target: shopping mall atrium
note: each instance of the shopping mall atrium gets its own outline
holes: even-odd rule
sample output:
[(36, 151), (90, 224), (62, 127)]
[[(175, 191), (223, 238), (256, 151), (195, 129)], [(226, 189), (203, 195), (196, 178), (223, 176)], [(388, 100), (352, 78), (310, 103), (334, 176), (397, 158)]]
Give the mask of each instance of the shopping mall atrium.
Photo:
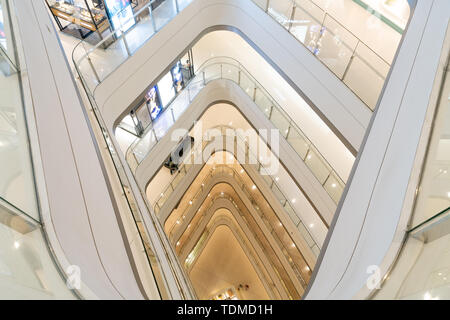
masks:
[(0, 300), (61, 300), (386, 300), (450, 300), (450, 0), (0, 0)]

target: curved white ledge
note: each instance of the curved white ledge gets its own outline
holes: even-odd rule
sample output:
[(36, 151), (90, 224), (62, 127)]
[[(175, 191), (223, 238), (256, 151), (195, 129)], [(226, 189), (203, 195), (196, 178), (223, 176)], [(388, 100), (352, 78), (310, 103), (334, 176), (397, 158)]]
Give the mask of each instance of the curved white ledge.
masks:
[[(141, 190), (145, 190), (148, 183), (160, 168), (168, 156), (177, 145), (179, 141), (172, 141), (171, 136), (174, 131), (181, 128), (190, 130), (194, 122), (200, 118), (205, 111), (212, 105), (216, 103), (225, 101), (235, 106), (252, 125), (256, 128), (276, 129), (273, 125), (261, 112), (251, 99), (233, 82), (226, 80), (215, 80), (207, 85), (196, 97), (189, 107), (189, 110), (184, 112), (158, 144), (152, 149), (150, 153), (138, 167), (135, 176), (138, 184)], [(280, 139), (280, 149), (279, 156), (281, 161), (298, 183), (301, 188), (327, 224), (331, 222), (336, 206), (331, 198), (309, 169), (285, 139)], [(271, 141), (266, 141), (269, 146)]]
[[(247, 205), (251, 203), (245, 193), (235, 180), (226, 175), (218, 174), (211, 179), (205, 187), (201, 197), (199, 199), (186, 214), (185, 223), (176, 232), (173, 239), (179, 239), (186, 230), (187, 226), (198, 213), (198, 209), (202, 206), (203, 202), (207, 199), (208, 195), (215, 186), (222, 183), (230, 185), (241, 199), (243, 203)], [(284, 226), (306, 261), (312, 270), (314, 267), (316, 262), (316, 258), (304, 238), (300, 236), (298, 232), (295, 232), (295, 226), (292, 225), (289, 220), (278, 212), (272, 207), (272, 209)], [(256, 211), (255, 213), (252, 205), (247, 206), (248, 211), (255, 216), (255, 220), (258, 221)], [(270, 206), (272, 206), (273, 202), (269, 202)]]
[[(272, 283), (267, 284), (261, 279), (272, 300), (276, 298), (272, 290), (273, 285), (282, 299), (287, 299), (288, 297), (280, 280), (277, 276), (272, 266), (264, 253), (263, 249), (257, 242), (254, 236), (235, 208), (229, 200), (225, 199), (217, 199), (212, 207), (208, 211), (206, 217), (202, 221), (200, 227), (196, 228), (196, 231), (184, 246), (183, 249), (184, 254), (180, 256), (180, 261), (185, 261), (187, 254), (193, 249), (201, 235), (206, 229), (214, 229), (218, 226), (216, 220), (221, 217), (216, 217), (216, 212), (220, 209), (225, 209), (230, 212), (233, 220), (227, 217), (227, 223), (225, 223), (233, 232), (243, 248), (247, 246), (244, 239), (251, 244), (251, 248), (246, 248), (246, 252), (250, 253), (252, 249), (258, 255), (254, 258), (252, 254), (248, 254), (251, 260), (255, 260), (258, 262), (251, 261), (256, 270), (261, 265), (269, 276)], [(263, 269), (259, 273), (264, 274)], [(205, 244), (208, 243), (206, 239)], [(190, 268), (192, 270), (192, 264)]]
[(68, 259), (62, 263), (80, 266), (82, 282), (100, 299), (143, 299), (144, 295), (139, 287), (130, 259), (120, 220), (94, 137), (92, 133), (66, 59), (44, 2), (19, 0), (14, 2), (20, 23), (19, 30), (26, 65), (22, 71), (28, 81), (27, 86), (31, 91), (27, 93), (33, 103), (37, 140), (45, 185), (49, 211), (43, 218), (50, 218), (44, 223), (53, 225), (45, 230), (56, 232), (49, 237), (50, 245)]
[(399, 51), (383, 96), (362, 150), (353, 171), (347, 192), (339, 207), (327, 240), (328, 245), (319, 261), (306, 298), (311, 299), (339, 299), (366, 298), (372, 291), (365, 285), (371, 273), (367, 272), (369, 266), (379, 266), (382, 278), (395, 259), (395, 254), (400, 248), (414, 197), (417, 181), (411, 180), (418, 173), (414, 171), (414, 163), (437, 70), (450, 14), (450, 2), (446, 0), (418, 0), (408, 30)]
[(95, 92), (95, 99), (112, 133), (114, 124), (138, 96), (146, 90), (147, 86), (169, 67), (185, 49), (189, 47), (204, 34), (214, 29), (229, 28), (238, 32), (278, 70), (284, 77), (305, 99), (310, 101), (314, 109), (350, 149), (358, 151), (371, 116), (370, 110), (337, 78), (300, 43), (270, 17), (261, 10), (251, 1), (229, 0), (195, 0), (167, 25), (155, 35), (139, 50), (98, 86)]

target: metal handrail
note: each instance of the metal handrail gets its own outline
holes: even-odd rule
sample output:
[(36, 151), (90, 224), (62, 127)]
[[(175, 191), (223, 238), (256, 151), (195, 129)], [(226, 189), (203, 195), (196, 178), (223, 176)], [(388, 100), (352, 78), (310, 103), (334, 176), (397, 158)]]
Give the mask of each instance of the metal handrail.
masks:
[[(163, 111), (156, 123), (161, 120), (168, 111), (172, 109), (180, 97), (188, 92), (189, 96), (189, 101), (182, 113), (186, 112), (190, 103), (194, 100), (195, 96), (190, 96), (190, 89), (193, 85), (197, 86), (199, 83), (203, 83), (203, 88), (209, 82), (220, 79), (224, 79), (232, 81), (240, 86), (242, 77), (239, 77), (237, 82), (231, 78), (227, 78), (222, 71), (218, 78), (208, 79), (205, 78), (205, 72), (209, 67), (216, 66), (221, 66), (221, 70), (223, 70), (222, 66), (230, 66), (238, 69), (239, 74), (243, 74), (252, 82), (255, 91), (251, 93), (251, 97), (255, 104), (259, 106), (256, 100), (256, 93), (259, 89), (265, 98), (271, 103), (271, 108), (274, 108), (284, 117), (288, 124), (288, 132), (281, 133), (289, 144), (289, 135), (294, 129), (299, 137), (304, 140), (307, 151), (304, 156), (300, 155), (297, 150), (293, 148), (304, 162), (310, 157), (310, 153), (317, 155), (323, 166), (327, 168), (328, 176), (322, 181), (311, 168), (308, 166), (314, 175), (324, 187), (332, 175), (336, 179), (337, 185), (343, 189), (345, 185), (344, 181), (312, 142), (293, 120), (289, 115), (264, 88), (242, 65), (241, 63), (234, 59), (229, 57), (216, 57), (206, 61), (200, 66), (196, 76), (187, 85)], [(136, 138), (126, 151), (126, 158), (132, 170), (136, 170), (138, 166), (159, 141), (158, 136), (154, 129), (154, 125), (149, 125), (140, 138)], [(136, 156), (136, 149), (139, 145), (147, 136), (152, 138), (153, 144), (145, 151), (145, 155), (141, 156), (140, 162)], [(272, 113), (272, 109), (268, 115), (263, 112), (266, 118), (270, 119)], [(173, 123), (177, 120), (172, 113)], [(336, 203), (339, 199), (334, 198), (330, 195)], [(328, 194), (330, 192), (325, 188)]]
[[(258, 166), (258, 172), (270, 177), (272, 183), (270, 184), (264, 179), (263, 179), (267, 185), (272, 191), (275, 185), (283, 198), (283, 202), (279, 198), (280, 203), (287, 215), (298, 229), (302, 226), (307, 233), (313, 244), (312, 245), (308, 245), (313, 253), (317, 257), (320, 251), (320, 247), (298, 214), (296, 214), (298, 221), (297, 223), (287, 210), (286, 206), (289, 206), (292, 212), (297, 212), (292, 205), (275, 179), (267, 172), (261, 172), (261, 170), (265, 171), (265, 167), (259, 162), (258, 157), (251, 153), (250, 146), (238, 133), (235, 129), (229, 126), (221, 125), (211, 128), (214, 129), (219, 129), (222, 134), (222, 138), (227, 137), (227, 130), (233, 131), (234, 135), (233, 137), (235, 140), (240, 139), (236, 145), (239, 146), (239, 142), (244, 144), (245, 157), (252, 156)], [(174, 191), (177, 186), (173, 182), (177, 180), (181, 182), (181, 178), (178, 175), (183, 171), (185, 176), (189, 172), (184, 163), (178, 172), (167, 185), (160, 197), (154, 202), (154, 211), (158, 213), (164, 204), (169, 198), (170, 194)], [(202, 145), (198, 145), (193, 153), (203, 152), (204, 148), (206, 148), (207, 144)], [(173, 231), (177, 224), (175, 222), (169, 230), (169, 238), (173, 237)], [(207, 184), (209, 174), (202, 182), (202, 186)], [(313, 248), (317, 246), (317, 251)], [(167, 191), (171, 188), (172, 192)], [(164, 201), (161, 203), (162, 198)], [(309, 242), (304, 239), (308, 244)], [(192, 152), (191, 154), (191, 160), (192, 158)], [(194, 197), (195, 200), (197, 194)]]
[[(246, 188), (244, 182), (241, 186), (241, 188), (245, 189), (246, 194), (250, 195), (250, 201), (252, 205), (256, 212), (260, 214), (261, 219), (266, 227), (270, 232), (281, 251), (286, 259), (288, 263), (294, 271), (302, 284), (306, 288), (307, 283), (298, 269), (298, 267), (293, 261), (288, 254), (288, 247), (285, 245), (283, 243), (276, 232), (273, 231), (276, 229), (269, 224), (267, 218), (263, 212), (259, 208), (255, 207), (256, 201), (251, 197), (251, 193)], [(217, 199), (222, 198), (226, 198), (226, 193), (222, 194), (224, 195), (219, 194), (212, 199), (210, 204), (204, 211), (201, 217), (199, 222), (206, 216), (205, 212), (209, 210)], [(230, 172), (233, 172), (235, 178), (239, 176), (234, 169), (225, 166), (224, 169), (228, 168)], [(296, 249), (303, 258), (303, 261), (308, 264), (300, 251), (296, 246)], [(188, 235), (187, 240), (191, 239), (192, 233)], [(229, 198), (232, 199), (232, 197), (228, 195)], [(234, 200), (229, 200), (232, 201), (234, 204)], [(291, 236), (288, 234), (289, 238)]]
[[(259, 213), (262, 220), (267, 228), (269, 229), (280, 247), (287, 249), (287, 248), (276, 233), (274, 235), (272, 232), (276, 229), (269, 224), (267, 215), (262, 212), (256, 204), (256, 200), (251, 196), (251, 192), (248, 189), (246, 185), (242, 180), (239, 175), (234, 169), (227, 166), (222, 165), (218, 165), (215, 170), (211, 170), (205, 179), (205, 183), (208, 179), (212, 179), (215, 175), (214, 172), (218, 172), (221, 170), (217, 168), (222, 168), (224, 172), (227, 171), (233, 174), (233, 177), (237, 180), (239, 185), (248, 197), (254, 209)], [(182, 213), (185, 214), (189, 209), (189, 207)], [(297, 249), (303, 258), (304, 255)], [(196, 201), (196, 198), (192, 199)], [(204, 213), (202, 219), (205, 215)], [(289, 237), (291, 236), (287, 233)], [(306, 264), (306, 259), (305, 262)]]
[[(351, 88), (353, 87), (345, 81), (348, 71), (355, 57), (358, 56), (364, 63), (368, 67), (379, 77), (385, 80), (387, 76), (383, 74), (364, 58), (356, 53), (360, 43), (364, 46), (382, 63), (389, 69), (392, 63), (390, 63), (363, 41), (350, 30), (344, 26), (341, 22), (332, 15), (312, 1), (305, 0), (311, 5), (320, 10), (323, 17), (322, 21), (318, 21), (307, 9), (295, 0), (285, 0), (291, 2), (292, 8), (291, 17), (288, 17), (289, 26), (287, 27), (287, 31), (292, 35), (326, 66), (329, 70), (351, 90), (372, 112), (375, 106), (371, 105), (361, 97), (359, 95), (355, 88)], [(292, 23), (292, 19), (295, 13), (296, 7), (302, 10), (314, 20), (315, 20), (320, 28), (320, 37), (316, 40), (319, 42), (325, 31), (336, 37), (336, 34), (325, 26), (326, 18), (329, 17), (351, 36), (357, 41), (354, 47), (347, 45), (344, 41), (343, 43), (352, 53), (348, 61), (344, 71), (341, 76), (338, 74), (319, 57), (317, 50), (319, 47), (319, 43), (312, 49), (296, 37), (291, 31)], [(281, 24), (281, 22), (269, 12), (269, 4), (270, 0), (266, 0), (266, 4), (264, 8), (259, 5), (255, 0), (252, 0), (256, 5), (276, 21)]]
[[(266, 273), (268, 273), (267, 268), (260, 263), (258, 257), (255, 253), (256, 250), (251, 242), (246, 240), (237, 229), (235, 231), (238, 239), (247, 249), (253, 262), (259, 269), (265, 282), (272, 292), (273, 292), (275, 288), (278, 293), (278, 289), (271, 279), (271, 276), (267, 277)], [(203, 242), (198, 249), (197, 245), (201, 242), (199, 241), (194, 247), (191, 251), (188, 256), (192, 254), (194, 255), (193, 261), (190, 261), (189, 266), (186, 266), (188, 270), (192, 270), (193, 265), (194, 265), (204, 248)], [(213, 221), (213, 225), (223, 220), (228, 223), (231, 221), (227, 217), (219, 216)], [(210, 234), (212, 228), (207, 226), (204, 231), (199, 238), (201, 240), (205, 234), (207, 239)], [(255, 237), (256, 240), (261, 249), (261, 251), (266, 252), (259, 240)], [(275, 273), (278, 277), (281, 283), (283, 282), (278, 273)], [(194, 254), (193, 254), (196, 249), (199, 250)], [(202, 240), (206, 242), (206, 239)], [(275, 269), (273, 265), (271, 266)]]
[[(134, 53), (130, 52), (128, 44), (125, 37), (137, 27), (138, 23), (135, 24), (125, 31), (122, 31), (122, 26), (127, 23), (134, 20), (140, 16), (145, 10), (149, 10), (149, 14), (151, 18), (154, 33), (142, 42), (137, 48), (138, 49), (150, 39), (178, 14), (180, 13), (178, 0), (170, 0), (175, 2), (176, 8), (176, 15), (159, 28), (157, 28), (153, 14), (152, 6), (157, 0), (151, 0), (136, 12), (126, 22), (122, 23), (121, 28), (112, 31), (107, 37), (103, 38), (94, 46), (88, 49), (83, 47), (87, 43), (86, 39), (80, 41), (74, 48), (72, 52), (72, 59), (77, 69), (81, 70), (80, 66), (84, 60), (88, 61), (89, 65), (92, 70), (97, 82), (93, 90), (89, 92), (93, 95), (98, 85), (110, 75), (128, 59)], [(89, 56), (96, 50), (102, 50), (109, 41), (115, 42), (122, 41), (124, 45), (127, 58), (114, 68), (102, 79), (100, 79), (99, 75), (94, 66)], [(79, 59), (75, 59), (75, 54), (79, 51), (82, 46), (85, 52)], [(90, 90), (88, 84), (85, 89)], [(84, 78), (80, 72), (80, 77)]]
[[(217, 199), (224, 199), (228, 198), (236, 208), (238, 207), (236, 203), (232, 197), (226, 194), (222, 195), (213, 197), (211, 203), (205, 211), (209, 211)], [(289, 290), (283, 279), (278, 271), (276, 266), (274, 266), (273, 262), (268, 258), (269, 261), (271, 261), (271, 264), (276, 275), (280, 281), (287, 293), (289, 293)], [(300, 282), (302, 286), (306, 287), (306, 283), (301, 275), (297, 272), (295, 264), (294, 267), (287, 258), (288, 263), (291, 267), (297, 277), (301, 279)], [(255, 239), (258, 244), (263, 252), (268, 256), (268, 254), (264, 244), (262, 243), (260, 238), (255, 234)], [(244, 220), (244, 223), (246, 223), (248, 228), (250, 228), (248, 222), (243, 214), (239, 210), (239, 213)], [(183, 243), (183, 247), (179, 253), (180, 257), (184, 257), (184, 251), (186, 250)], [(198, 242), (187, 256), (188, 258), (197, 248)], [(195, 261), (198, 256), (199, 255), (195, 255), (194, 260), (190, 261), (189, 269)], [(191, 241), (193, 235), (191, 233), (187, 238), (185, 242)], [(199, 238), (199, 242), (207, 231), (209, 230), (204, 231)], [(280, 268), (285, 269), (280, 260)], [(202, 219), (206, 215), (202, 214)], [(279, 261), (279, 259), (276, 254), (275, 255)], [(276, 243), (279, 245), (279, 242)], [(269, 245), (271, 247), (270, 242)]]
[[(90, 91), (81, 71), (76, 63), (72, 53), (72, 57), (75, 68), (82, 81), (81, 82), (86, 92), (94, 113), (95, 118), (102, 132), (105, 143), (109, 154), (112, 160), (116, 175), (120, 182), (126, 202), (145, 249), (145, 243), (144, 239), (148, 239), (149, 247), (154, 251), (155, 246), (152, 242), (145, 219), (138, 204), (126, 171), (119, 157), (115, 146), (108, 132), (109, 132), (105, 122), (96, 102)], [(156, 234), (160, 242), (163, 253), (166, 258), (174, 280), (181, 296), (186, 299), (190, 295), (195, 296), (195, 291), (185, 274), (181, 280), (178, 276), (174, 262), (178, 265), (178, 268), (182, 273), (184, 269), (180, 265), (177, 258), (172, 259), (170, 252), (164, 241), (165, 236), (157, 218), (153, 216), (152, 212), (148, 206), (144, 196), (140, 194), (143, 198), (149, 216), (156, 231)], [(161, 286), (168, 290), (166, 273), (162, 273), (162, 277), (165, 283), (161, 283), (157, 282), (158, 287)], [(181, 283), (183, 279), (190, 292), (185, 292)], [(153, 267), (154, 263), (148, 256), (148, 252), (146, 252), (150, 265)], [(143, 222), (144, 230), (138, 227), (138, 222)], [(156, 254), (157, 260), (159, 265), (159, 258)], [(160, 266), (155, 267), (160, 269)]]

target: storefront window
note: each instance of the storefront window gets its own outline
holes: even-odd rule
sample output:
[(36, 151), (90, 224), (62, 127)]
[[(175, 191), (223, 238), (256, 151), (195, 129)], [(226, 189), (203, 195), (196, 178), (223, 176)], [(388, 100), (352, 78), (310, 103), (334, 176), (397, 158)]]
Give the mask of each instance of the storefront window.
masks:
[(194, 74), (194, 70), (192, 62), (193, 61), (192, 52), (190, 49), (183, 57), (180, 62), (181, 62), (181, 70), (183, 78), (184, 85), (186, 86), (189, 81), (193, 78)]
[(151, 119), (154, 120), (159, 116), (162, 110), (162, 106), (158, 95), (158, 91), (157, 86), (156, 86), (149, 90), (149, 91), (146, 96), (146, 103), (148, 107), (148, 109), (150, 113)]
[(170, 72), (169, 71), (158, 83), (158, 88), (160, 95), (161, 101), (163, 106), (167, 106), (175, 96), (175, 91), (172, 76)]
[(171, 69), (172, 74), (174, 87), (177, 93), (181, 91), (184, 87), (185, 85), (182, 72), (182, 65), (180, 61), (176, 63), (176, 65)]
[(134, 18), (131, 4), (131, 0), (105, 0), (106, 11), (111, 22), (112, 26), (114, 30), (120, 30), (124, 32), (131, 28), (136, 22)]
[[(176, 62), (169, 72), (162, 77), (155, 86), (149, 89), (140, 105), (133, 110), (130, 115), (124, 118), (119, 126), (127, 131), (140, 136), (151, 124), (154, 121), (160, 116), (163, 111), (173, 100), (177, 94), (183, 90), (189, 81), (194, 76), (193, 67), (190, 61), (191, 54), (189, 51), (181, 60)], [(131, 123), (134, 127), (133, 130), (130, 130)]]

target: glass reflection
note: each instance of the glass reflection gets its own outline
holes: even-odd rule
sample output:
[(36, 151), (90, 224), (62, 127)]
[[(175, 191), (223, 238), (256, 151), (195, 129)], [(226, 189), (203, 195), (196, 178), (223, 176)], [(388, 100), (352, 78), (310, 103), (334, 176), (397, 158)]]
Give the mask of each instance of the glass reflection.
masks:
[(450, 178), (449, 174), (450, 164), (450, 79), (448, 65), (442, 89), (441, 98), (438, 106), (431, 139), (415, 206), (407, 240), (391, 273), (384, 283), (382, 288), (373, 298), (378, 299), (422, 299), (427, 300), (450, 299)]

